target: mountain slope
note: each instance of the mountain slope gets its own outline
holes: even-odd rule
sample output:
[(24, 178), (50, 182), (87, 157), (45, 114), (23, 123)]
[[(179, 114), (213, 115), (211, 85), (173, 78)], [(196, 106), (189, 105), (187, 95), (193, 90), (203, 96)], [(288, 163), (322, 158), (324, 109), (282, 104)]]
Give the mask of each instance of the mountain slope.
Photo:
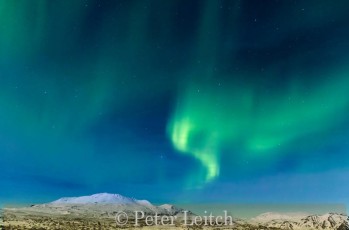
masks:
[(91, 196), (70, 197), (64, 197), (50, 203), (51, 204), (138, 204), (143, 205), (150, 204), (150, 202), (145, 200), (137, 200), (133, 198), (131, 198), (125, 197), (119, 194), (99, 193), (100, 194), (89, 195)]
[[(5, 209), (8, 211), (17, 211), (27, 213), (57, 215), (68, 215), (78, 217), (87, 217), (91, 216), (96, 217), (109, 217), (113, 218), (117, 212), (126, 212), (130, 217), (134, 216), (136, 211), (155, 215), (156, 213), (160, 215), (174, 215), (181, 214), (183, 210), (172, 205), (167, 205), (156, 206), (145, 200), (139, 200), (123, 196), (118, 194), (99, 193), (88, 196), (72, 197), (64, 197), (49, 203), (34, 205), (29, 207), (10, 209)], [(193, 214), (190, 211), (189, 214)]]
[(303, 216), (306, 214), (298, 213), (291, 214), (269, 213), (265, 213), (251, 219), (252, 224), (258, 226), (262, 226), (268, 228), (301, 230), (302, 229), (316, 229), (323, 230), (321, 229), (336, 230), (349, 230), (349, 220), (347, 215), (334, 213), (329, 213), (321, 215), (311, 215)]

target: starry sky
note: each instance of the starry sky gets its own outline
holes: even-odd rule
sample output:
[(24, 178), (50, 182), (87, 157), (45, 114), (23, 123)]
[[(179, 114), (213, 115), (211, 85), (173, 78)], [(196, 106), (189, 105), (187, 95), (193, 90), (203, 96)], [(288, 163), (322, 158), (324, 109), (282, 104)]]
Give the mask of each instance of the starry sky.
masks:
[(15, 1), (0, 0), (0, 168), (1, 178), (0, 203), (45, 202), (64, 196), (77, 196), (103, 192), (117, 193), (158, 203), (197, 202), (340, 203), (349, 204), (349, 83), (349, 2), (320, 0), (301, 1), (297, 0), (190, 0), (84, 0), (62, 1), (55, 0)]

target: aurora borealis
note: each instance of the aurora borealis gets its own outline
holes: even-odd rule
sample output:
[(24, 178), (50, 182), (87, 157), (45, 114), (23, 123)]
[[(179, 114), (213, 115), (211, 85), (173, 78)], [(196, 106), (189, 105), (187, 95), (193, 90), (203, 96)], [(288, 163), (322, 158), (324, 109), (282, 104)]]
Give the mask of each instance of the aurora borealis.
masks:
[(273, 95), (268, 92), (263, 92), (263, 87), (247, 85), (241, 86), (240, 82), (232, 83), (225, 87), (219, 85), (215, 87), (195, 85), (200, 88), (189, 88), (180, 101), (180, 105), (174, 116), (171, 129), (172, 140), (177, 150), (189, 153), (202, 162), (206, 169), (206, 181), (219, 175), (219, 158), (223, 148), (234, 149), (234, 146), (239, 146), (240, 150), (234, 153), (236, 158), (254, 159), (263, 158), (271, 161), (279, 158), (280, 151), (284, 148), (292, 149), (293, 145), (304, 138), (308, 139), (310, 135), (324, 131), (344, 121), (349, 101), (348, 81), (345, 77), (346, 70), (344, 69), (334, 73), (334, 80), (330, 79), (320, 83), (316, 87), (311, 86), (306, 91), (302, 90), (302, 83), (289, 83), (283, 92)]
[(348, 1), (248, 0), (189, 0), (121, 0), (109, 1), (95, 0), (51, 1), (0, 0), (0, 146), (1, 180), (0, 203), (23, 202), (42, 202), (64, 196), (76, 196), (102, 192), (112, 192), (158, 202), (198, 202), (202, 201), (257, 202), (332, 202), (349, 204), (347, 180), (349, 173), (349, 19), (347, 15), (349, 5)]

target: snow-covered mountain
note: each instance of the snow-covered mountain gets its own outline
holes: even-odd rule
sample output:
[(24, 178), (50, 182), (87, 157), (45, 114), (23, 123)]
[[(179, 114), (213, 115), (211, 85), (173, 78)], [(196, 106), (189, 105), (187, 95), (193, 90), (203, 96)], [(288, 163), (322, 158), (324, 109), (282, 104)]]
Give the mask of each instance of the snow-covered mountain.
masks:
[(327, 213), (329, 214), (319, 215), (311, 215), (305, 218), (301, 219), (300, 224), (301, 227), (313, 228), (318, 229), (322, 228), (325, 229), (349, 229), (349, 219), (347, 215), (341, 214), (331, 213)]
[(309, 229), (330, 230), (349, 230), (349, 220), (347, 215), (334, 213), (329, 213), (321, 215), (311, 215), (303, 213), (272, 213), (268, 212), (251, 219), (251, 223), (257, 226), (269, 228), (295, 230)]
[[(76, 197), (64, 197), (49, 203), (34, 205), (30, 207), (18, 208), (16, 210), (29, 213), (45, 213), (55, 215), (69, 215), (79, 217), (89, 216), (98, 217), (115, 217), (115, 214), (120, 211), (128, 213), (132, 217), (136, 211), (141, 211), (148, 214), (171, 215), (177, 215), (181, 216), (183, 209), (175, 207), (176, 206), (168, 204), (157, 206), (152, 204), (146, 200), (139, 200), (123, 196), (119, 194), (102, 193), (94, 194), (93, 195)], [(187, 213), (191, 214), (193, 213), (189, 212)]]
[(89, 195), (91, 196), (70, 197), (64, 197), (50, 203), (51, 204), (125, 204), (123, 205), (129, 204), (150, 205), (152, 204), (149, 201), (145, 200), (137, 200), (133, 198), (131, 198), (125, 197), (119, 194), (99, 193), (100, 194)]

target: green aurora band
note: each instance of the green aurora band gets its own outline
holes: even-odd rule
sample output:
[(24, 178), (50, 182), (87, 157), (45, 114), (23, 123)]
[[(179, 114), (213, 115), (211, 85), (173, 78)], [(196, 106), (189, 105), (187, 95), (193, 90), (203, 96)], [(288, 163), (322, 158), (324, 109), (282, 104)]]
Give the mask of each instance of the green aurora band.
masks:
[[(245, 69), (241, 72), (237, 71), (220, 72), (217, 68), (232, 60), (220, 54), (225, 52), (224, 41), (229, 41), (230, 48), (235, 55), (235, 59), (239, 64), (239, 56), (237, 51), (239, 46), (240, 18), (238, 1), (230, 3), (231, 13), (224, 18), (219, 13), (220, 3), (216, 1), (206, 1), (203, 7), (197, 38), (198, 42), (192, 54), (193, 58), (189, 72), (179, 86), (177, 103), (168, 124), (168, 134), (175, 148), (181, 153), (190, 155), (199, 161), (203, 166), (203, 173), (195, 172), (189, 179), (188, 185), (194, 185), (209, 182), (218, 177), (220, 173), (221, 157), (224, 151), (234, 155), (235, 159), (246, 161), (255, 161), (254, 167), (258, 167), (258, 161), (262, 159), (264, 163), (273, 164), (285, 150), (292, 149), (297, 142), (308, 135), (321, 133), (345, 121), (344, 115), (349, 105), (349, 83), (347, 63), (348, 57), (344, 57), (340, 63), (332, 64), (320, 71), (305, 67), (309, 61), (315, 58), (314, 54), (296, 53), (291, 56), (286, 55), (279, 60), (274, 60), (266, 65), (261, 69)], [(320, 25), (330, 17), (339, 19), (343, 16), (342, 11), (335, 15), (328, 7), (325, 11), (320, 5), (312, 4), (313, 12), (322, 12), (318, 14), (308, 14), (302, 15), (302, 24), (286, 22), (289, 31), (314, 25)], [(265, 42), (260, 37), (260, 43), (268, 47), (268, 40), (273, 40), (276, 33), (268, 34)], [(223, 36), (221, 24), (230, 30), (225, 30)], [(282, 21), (284, 14), (275, 16)], [(293, 11), (299, 10), (294, 7)]]
[[(178, 100), (177, 106), (168, 126), (169, 134), (175, 148), (181, 152), (190, 155), (200, 161), (205, 169), (205, 176), (197, 178), (195, 182), (208, 182), (219, 176), (221, 151), (228, 148), (236, 155), (243, 154), (242, 159), (262, 159), (271, 161), (276, 158), (282, 149), (291, 148), (290, 144), (309, 135), (325, 131), (344, 120), (344, 115), (349, 103), (349, 80), (347, 76), (349, 70), (343, 67), (342, 69), (326, 73), (319, 79), (326, 79), (305, 89), (304, 83), (295, 81), (286, 86), (284, 90), (270, 93), (257, 86), (236, 81), (225, 86), (220, 84), (198, 83), (189, 84)], [(234, 151), (238, 145), (240, 151)]]

